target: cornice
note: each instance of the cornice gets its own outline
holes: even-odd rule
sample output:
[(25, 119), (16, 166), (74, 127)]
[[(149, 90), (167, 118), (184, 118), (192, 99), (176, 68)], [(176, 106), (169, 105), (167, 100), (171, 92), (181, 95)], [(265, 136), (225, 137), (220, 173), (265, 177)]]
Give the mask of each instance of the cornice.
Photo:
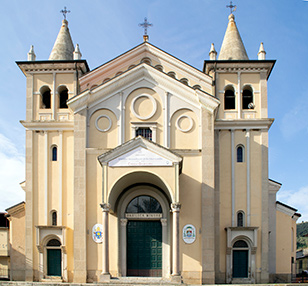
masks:
[(149, 65), (142, 63), (114, 78), (109, 81), (104, 83), (93, 89), (85, 91), (69, 100), (68, 105), (75, 113), (87, 107), (91, 107), (93, 104), (97, 104), (98, 100), (117, 93), (121, 91), (125, 88), (134, 84), (142, 80), (146, 80), (150, 82), (154, 85), (160, 84), (159, 85), (174, 94), (180, 96), (195, 106), (199, 108), (203, 105), (207, 109), (212, 112), (219, 106), (219, 100), (203, 91), (195, 90), (191, 87), (184, 84), (178, 80), (171, 77)]
[(296, 214), (297, 210), (289, 206), (278, 201), (276, 203), (276, 210), (277, 210), (291, 217)]
[(224, 72), (229, 73), (236, 72), (255, 73), (266, 72), (267, 76), (267, 78), (269, 77), (274, 66), (276, 61), (274, 60), (250, 60), (246, 61), (237, 60), (239, 61), (233, 60), (235, 61), (229, 60), (231, 61), (225, 60), (221, 60), (211, 61), (207, 60), (205, 61), (204, 62), (204, 66), (203, 71), (207, 74), (211, 71), (223, 73)]
[(85, 73), (90, 70), (86, 61), (87, 60), (76, 60), (74, 61), (17, 61), (16, 63), (24, 74), (27, 76), (27, 74), (54, 72), (70, 72), (74, 71), (78, 69)]
[(248, 119), (227, 120), (220, 119), (216, 119), (215, 124), (215, 130), (228, 130), (245, 129), (249, 129), (247, 130), (254, 129), (263, 129), (268, 130), (271, 126), (275, 119), (269, 118), (265, 119), (252, 119), (248, 120)]
[(73, 130), (74, 128), (74, 122), (72, 121), (61, 122), (55, 121), (33, 121), (29, 122), (25, 121), (20, 121), (20, 123), (27, 129), (25, 130), (44, 131), (46, 130), (51, 131), (49, 130), (60, 131)]
[(80, 79), (81, 85), (84, 80), (90, 80), (97, 77), (97, 75), (110, 70), (114, 68), (121, 70), (124, 64), (127, 65), (127, 61), (128, 62), (144, 53), (149, 53), (158, 58), (168, 63), (185, 72), (190, 74), (192, 76), (202, 80), (207, 84), (212, 85), (212, 77), (205, 74), (201, 71), (166, 52), (147, 42), (145, 42), (119, 56), (100, 66), (81, 77)]

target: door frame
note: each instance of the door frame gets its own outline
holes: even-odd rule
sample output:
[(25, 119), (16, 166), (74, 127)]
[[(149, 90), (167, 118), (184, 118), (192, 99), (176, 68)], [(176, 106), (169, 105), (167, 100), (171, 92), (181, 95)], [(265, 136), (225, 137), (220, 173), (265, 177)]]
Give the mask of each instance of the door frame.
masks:
[[(150, 196), (156, 199), (160, 204), (162, 208), (162, 213), (160, 218), (144, 217), (138, 219), (143, 220), (160, 220), (162, 227), (162, 278), (169, 278), (171, 271), (171, 257), (170, 253), (171, 249), (170, 238), (170, 211), (169, 202), (161, 191), (156, 188), (152, 186), (145, 185), (141, 185), (132, 188), (123, 194), (123, 195), (119, 201), (119, 210), (118, 214), (119, 228), (119, 247), (118, 266), (118, 270), (119, 276), (126, 277), (127, 275), (127, 223), (130, 219), (125, 216), (126, 207), (133, 198), (143, 195)], [(139, 220), (135, 217), (130, 220)]]

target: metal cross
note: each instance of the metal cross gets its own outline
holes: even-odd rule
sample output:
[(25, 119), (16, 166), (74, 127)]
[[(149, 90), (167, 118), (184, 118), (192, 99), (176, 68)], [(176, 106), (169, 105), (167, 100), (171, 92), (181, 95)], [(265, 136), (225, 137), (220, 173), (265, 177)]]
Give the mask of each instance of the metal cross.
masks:
[(66, 14), (71, 12), (70, 11), (69, 9), (68, 11), (66, 7), (64, 7), (64, 10), (61, 10), (60, 13), (62, 13), (64, 17), (65, 21), (66, 19)]
[(144, 19), (144, 22), (139, 24), (139, 26), (143, 27), (144, 29), (144, 35), (147, 35), (147, 28), (152, 26), (154, 25), (148, 22), (146, 16)]
[(232, 11), (233, 13), (236, 9), (236, 5), (234, 5), (233, 6), (232, 1), (230, 1), (230, 5), (225, 6), (228, 8), (230, 8), (230, 14), (232, 14)]

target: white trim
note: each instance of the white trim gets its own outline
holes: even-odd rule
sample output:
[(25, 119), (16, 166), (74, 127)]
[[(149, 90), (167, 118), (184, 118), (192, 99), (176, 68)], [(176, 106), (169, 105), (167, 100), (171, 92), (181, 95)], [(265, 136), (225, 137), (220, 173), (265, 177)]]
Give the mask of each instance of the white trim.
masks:
[(58, 150), (59, 150), (58, 154), (59, 166), (59, 204), (58, 221), (59, 225), (63, 225), (62, 212), (62, 191), (62, 183), (63, 177), (62, 179), (63, 169), (63, 160), (62, 156), (63, 152), (62, 147), (63, 149), (63, 131), (59, 131), (59, 145)]
[[(95, 126), (97, 130), (101, 132), (105, 132), (109, 131), (112, 125), (112, 121), (110, 117), (107, 115), (101, 115), (97, 117), (95, 121)], [(99, 118), (100, 119), (102, 118), (107, 118), (107, 119), (109, 122), (109, 124), (107, 128), (103, 129), (101, 129), (98, 125)]]
[[(131, 106), (131, 110), (132, 112), (135, 116), (136, 117), (141, 120), (146, 120), (151, 118), (152, 117), (153, 117), (157, 110), (157, 105), (156, 101), (153, 96), (146, 94), (142, 94), (137, 96), (132, 100)], [(135, 109), (135, 103), (137, 100), (138, 99), (143, 97), (147, 97), (146, 98), (150, 99), (153, 105), (153, 108), (151, 112), (148, 116), (141, 116), (138, 114), (137, 113)]]
[(250, 130), (248, 130), (250, 129), (246, 130), (246, 163), (247, 183), (247, 216), (246, 223), (247, 221), (247, 226), (250, 226), (250, 188)]
[(56, 93), (57, 95), (56, 86), (56, 72), (53, 72), (53, 91), (51, 96), (52, 96), (51, 100), (52, 116), (52, 120), (55, 120), (56, 116)]
[(237, 88), (238, 90), (236, 94), (237, 94), (237, 105), (238, 119), (242, 118), (241, 117), (241, 112), (242, 108), (241, 101), (242, 101), (241, 96), (241, 72), (236, 73), (238, 74), (238, 88)]
[(234, 134), (234, 130), (231, 130), (231, 191), (232, 209), (232, 225), (234, 228), (235, 224), (235, 157)]
[[(176, 125), (177, 129), (178, 129), (184, 133), (189, 132), (193, 127), (193, 119), (188, 115), (182, 115), (178, 117), (176, 121)], [(188, 128), (186, 129), (181, 128), (179, 124), (179, 120), (183, 118), (187, 118), (190, 122), (190, 124)]]
[(45, 163), (44, 174), (44, 184), (45, 202), (45, 221), (45, 225), (48, 225), (48, 162), (49, 164), (48, 155), (48, 150), (49, 152), (48, 143), (48, 132), (46, 131), (44, 131), (45, 149), (44, 154), (45, 152), (44, 159)]

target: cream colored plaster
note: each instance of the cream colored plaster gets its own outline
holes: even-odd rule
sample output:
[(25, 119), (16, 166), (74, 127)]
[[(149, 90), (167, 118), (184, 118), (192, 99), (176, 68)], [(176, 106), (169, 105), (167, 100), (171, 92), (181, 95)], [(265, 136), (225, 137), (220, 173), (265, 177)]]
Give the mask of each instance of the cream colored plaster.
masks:
[[(107, 109), (100, 109), (93, 113), (89, 121), (89, 137), (88, 142), (90, 148), (115, 148), (118, 143), (118, 124), (117, 119), (114, 113)], [(98, 131), (97, 127), (100, 129)]]

